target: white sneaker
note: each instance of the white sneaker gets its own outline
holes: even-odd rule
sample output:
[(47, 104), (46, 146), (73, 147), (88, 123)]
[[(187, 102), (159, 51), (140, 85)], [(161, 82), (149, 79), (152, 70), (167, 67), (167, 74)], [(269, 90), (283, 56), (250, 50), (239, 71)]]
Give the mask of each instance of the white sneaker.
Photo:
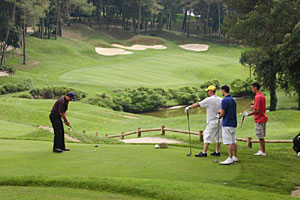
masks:
[(260, 149), (258, 152), (253, 155), (262, 156), (266, 156), (266, 153), (263, 153)]
[(238, 162), (238, 158), (234, 156), (232, 158), (233, 162)]
[(233, 164), (233, 162), (232, 158), (228, 157), (225, 161), (219, 163), (222, 165), (228, 165)]

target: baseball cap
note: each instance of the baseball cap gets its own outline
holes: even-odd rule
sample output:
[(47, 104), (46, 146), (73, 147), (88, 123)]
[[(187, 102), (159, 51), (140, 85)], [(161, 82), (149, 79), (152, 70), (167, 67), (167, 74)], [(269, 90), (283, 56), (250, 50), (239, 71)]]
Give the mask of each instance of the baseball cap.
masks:
[(212, 85), (210, 86), (206, 89), (204, 90), (206, 91), (213, 90), (211, 91), (216, 91), (216, 87)]
[(70, 97), (74, 102), (75, 100), (76, 93), (74, 92), (68, 92), (66, 96)]

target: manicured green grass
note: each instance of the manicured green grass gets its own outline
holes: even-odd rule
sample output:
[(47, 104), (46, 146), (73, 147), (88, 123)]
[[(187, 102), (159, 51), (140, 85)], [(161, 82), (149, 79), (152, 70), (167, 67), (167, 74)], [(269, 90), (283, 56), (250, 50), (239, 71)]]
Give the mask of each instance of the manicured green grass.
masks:
[(94, 191), (83, 189), (79, 189), (52, 187), (26, 187), (22, 186), (18, 187), (10, 186), (2, 186), (0, 189), (0, 199), (11, 200), (19, 199), (26, 200), (48, 199), (67, 200), (65, 199), (72, 200), (79, 200), (94, 199), (109, 200), (113, 199), (118, 200), (130, 200), (149, 199), (151, 198), (139, 197), (110, 193), (106, 192)]
[[(268, 146), (269, 151), (268, 157), (256, 157), (252, 155), (256, 150), (257, 146), (250, 150), (243, 146), (239, 148), (239, 164), (228, 166), (223, 166), (213, 163), (214, 157), (202, 158), (186, 157), (187, 148), (171, 146), (167, 149), (156, 149), (151, 145), (100, 145), (97, 152), (94, 152), (94, 146), (87, 144), (66, 144), (72, 151), (59, 154), (51, 153), (52, 142), (1, 140), (1, 152), (5, 149), (6, 153), (0, 159), (0, 185), (29, 186), (66, 187), (103, 191), (163, 199), (198, 199), (200, 194), (205, 199), (217, 198), (218, 196), (223, 199), (255, 199), (259, 196), (263, 199), (288, 199), (288, 196), (276, 195), (267, 192), (287, 194), (296, 184), (300, 184), (297, 174), (297, 163), (299, 158), (295, 160), (295, 155), (291, 155), (292, 151), (288, 145)], [(220, 160), (226, 159), (226, 149), (223, 145)]]
[[(159, 118), (114, 111), (86, 104), (86, 100), (79, 102), (71, 102), (69, 106), (68, 117), (73, 127), (80, 131), (86, 128), (88, 137), (95, 143), (100, 144), (95, 153), (94, 147), (86, 142), (78, 143), (67, 142), (72, 151), (61, 154), (51, 153), (53, 133), (37, 128), (42, 125), (51, 127), (48, 113), (56, 100), (39, 100), (14, 98), (16, 94), (0, 95), (0, 186), (0, 198), (11, 199), (22, 195), (21, 199), (32, 199), (33, 193), (40, 199), (93, 199), (97, 198), (134, 199), (293, 199), (287, 196), (296, 185), (300, 185), (299, 168), (299, 159), (293, 151), (290, 144), (267, 144), (267, 157), (256, 157), (252, 155), (259, 149), (259, 144), (253, 144), (253, 149), (248, 149), (245, 143), (239, 143), (239, 165), (223, 166), (211, 162), (216, 158), (210, 157), (203, 159), (184, 156), (189, 152), (187, 135), (167, 132), (165, 136), (161, 136), (160, 132), (142, 133), (142, 136), (157, 136), (180, 140), (186, 143), (178, 145), (169, 145), (169, 149), (154, 149), (153, 145), (128, 145), (118, 142), (119, 138), (107, 139), (104, 134), (117, 134), (142, 128), (158, 128), (162, 125), (171, 128), (187, 130), (187, 117)], [(90, 97), (103, 92), (111, 93), (114, 89), (143, 86), (150, 87), (176, 88), (184, 86), (198, 86), (207, 80), (217, 79), (223, 84), (229, 84), (234, 78), (246, 79), (249, 70), (238, 63), (240, 53), (245, 49), (210, 43), (210, 51), (197, 53), (180, 49), (177, 44), (190, 43), (207, 43), (194, 38), (187, 39), (170, 32), (163, 32), (158, 35), (166, 40), (167, 50), (157, 50), (135, 51), (133, 55), (109, 57), (98, 55), (94, 48), (98, 46), (109, 47), (113, 43), (128, 44), (128, 40), (135, 35), (130, 32), (116, 29), (100, 32), (82, 25), (73, 25), (65, 30), (65, 37), (58, 40), (43, 40), (32, 37), (28, 37), (28, 65), (21, 67), (21, 57), (13, 57), (12, 52), (7, 60), (8, 64), (17, 65), (17, 74), (9, 77), (0, 77), (0, 85), (10, 82), (15, 83), (27, 79), (32, 79), (34, 87), (67, 86), (85, 91)], [(286, 109), (297, 105), (294, 97), (286, 97), (283, 92), (278, 92), (278, 106), (281, 110), (274, 112), (268, 112), (267, 139), (292, 139), (298, 131), (297, 120), (300, 116), (299, 111)], [(237, 136), (243, 138), (254, 137), (254, 126), (253, 117), (248, 117), (245, 122), (243, 128), (237, 130)], [(205, 129), (205, 114), (190, 115), (192, 131), (197, 131)], [(199, 152), (202, 147), (197, 136), (192, 136), (192, 149), (194, 154)], [(226, 159), (227, 152), (226, 145), (222, 145), (220, 160)], [(71, 131), (65, 130), (68, 134), (84, 141), (82, 137)], [(210, 145), (209, 153), (214, 150), (215, 145)], [(99, 131), (99, 137), (94, 136), (96, 131)], [(125, 138), (136, 138), (135, 134)], [(239, 114), (238, 119), (240, 124), (241, 115)]]

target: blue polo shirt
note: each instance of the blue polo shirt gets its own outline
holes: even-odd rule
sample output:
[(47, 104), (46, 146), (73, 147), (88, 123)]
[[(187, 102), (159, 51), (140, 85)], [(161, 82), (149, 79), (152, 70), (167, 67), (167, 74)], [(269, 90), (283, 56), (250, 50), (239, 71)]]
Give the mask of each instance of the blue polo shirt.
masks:
[(221, 105), (221, 109), (225, 111), (225, 116), (223, 117), (222, 124), (223, 127), (237, 127), (236, 107), (236, 103), (234, 99), (233, 99), (231, 95), (228, 95), (222, 100)]

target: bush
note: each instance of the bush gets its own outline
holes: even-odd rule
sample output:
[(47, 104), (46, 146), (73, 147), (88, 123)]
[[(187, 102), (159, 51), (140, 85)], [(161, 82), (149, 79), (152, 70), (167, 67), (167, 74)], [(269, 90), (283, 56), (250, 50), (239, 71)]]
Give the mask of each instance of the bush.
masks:
[(203, 89), (199, 89), (195, 87), (182, 87), (184, 88), (179, 88), (176, 92), (174, 99), (176, 99), (179, 104), (182, 104), (187, 105), (192, 104), (205, 98), (206, 96), (206, 94), (204, 90)]
[(200, 86), (200, 88), (205, 89), (209, 86), (211, 85), (215, 86), (218, 91), (220, 88), (220, 82), (218, 80), (214, 80), (212, 81), (208, 81), (204, 83)]
[(11, 83), (4, 85), (0, 88), (0, 93), (2, 94), (6, 94), (20, 92), (28, 90), (30, 90), (32, 86), (32, 81), (29, 79), (26, 80), (20, 83), (16, 84), (11, 84)]
[(251, 85), (253, 82), (253, 80), (249, 78), (244, 81), (240, 79), (235, 79), (235, 80), (231, 82), (230, 86), (231, 88), (231, 92), (232, 96), (238, 97), (247, 96), (254, 96), (254, 94), (251, 89)]
[(14, 74), (16, 72), (16, 68), (11, 66), (6, 66), (8, 65), (4, 66), (1, 68), (1, 70), (6, 71), (12, 74)]
[(33, 98), (30, 94), (24, 93), (25, 94), (21, 94), (17, 96), (14, 96), (18, 98), (32, 99)]
[(154, 111), (158, 109), (166, 106), (167, 100), (176, 100), (180, 104), (190, 104), (205, 98), (205, 92), (195, 87), (185, 87), (177, 89), (171, 89), (165, 90), (161, 88), (155, 88), (153, 89), (142, 87), (135, 89), (131, 89), (117, 90), (113, 91), (113, 96), (110, 96), (104, 93), (93, 98), (88, 99), (90, 104), (112, 109), (118, 111), (122, 111), (136, 113), (147, 112)]
[(118, 111), (122, 111), (136, 113), (153, 111), (166, 105), (166, 92), (162, 89), (158, 88), (152, 89), (141, 87), (136, 89), (114, 90), (115, 96), (112, 97), (104, 93), (100, 95), (98, 95), (94, 98), (90, 98), (89, 101), (90, 104), (112, 109)]
[(30, 93), (34, 99), (56, 99), (67, 94), (68, 92), (72, 91), (76, 93), (77, 94), (76, 99), (79, 100), (86, 97), (86, 93), (79, 90), (67, 87), (46, 87), (48, 88), (37, 89), (39, 88), (31, 90)]

